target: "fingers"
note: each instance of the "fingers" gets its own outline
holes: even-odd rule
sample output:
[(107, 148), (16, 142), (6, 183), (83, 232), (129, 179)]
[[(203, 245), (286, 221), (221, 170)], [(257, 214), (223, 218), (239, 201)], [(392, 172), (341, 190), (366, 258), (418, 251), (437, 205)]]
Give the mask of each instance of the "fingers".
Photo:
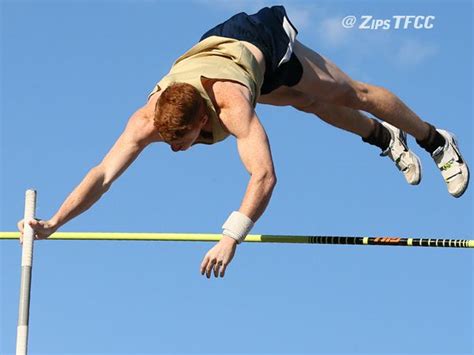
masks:
[(226, 264), (225, 265), (223, 261), (219, 261), (215, 264), (214, 271), (214, 275), (217, 279), (219, 276), (219, 271), (221, 271), (220, 276), (220, 277), (224, 277), (224, 273)]
[(223, 264), (222, 266), (221, 275), (220, 275), (222, 279), (225, 275), (225, 271), (227, 267), (227, 264)]
[(212, 258), (208, 255), (206, 255), (201, 265), (201, 273), (202, 275), (206, 274), (207, 278), (210, 278), (210, 274), (213, 266), (215, 264), (216, 260), (215, 258)]
[[(227, 264), (222, 260), (219, 260), (215, 258), (211, 258), (210, 256), (206, 256), (202, 264), (201, 263), (201, 268), (200, 270), (202, 275), (206, 274), (208, 280), (211, 276), (212, 271), (213, 273), (216, 278), (220, 277), (224, 277), (226, 268), (227, 268)], [(220, 276), (219, 274), (220, 271)]]
[(20, 244), (21, 245), (23, 241), (23, 232), (24, 226), (23, 219), (21, 220), (17, 223), (17, 227), (20, 232), (19, 240)]
[(202, 275), (206, 274), (208, 280), (211, 276), (212, 272), (216, 278), (220, 277), (224, 277), (227, 267), (232, 260), (235, 252), (236, 244), (223, 243), (222, 239), (218, 244), (213, 247), (205, 256), (201, 264), (200, 269)]
[(210, 278), (211, 274), (213, 268), (216, 263), (216, 259), (211, 259), (208, 263), (206, 269), (206, 275), (208, 279)]
[(17, 227), (22, 234), (23, 232), (23, 219), (17, 222)]
[[(48, 234), (44, 234), (45, 224), (41, 219), (37, 218), (35, 218), (28, 221), (28, 225), (33, 229), (33, 238), (36, 240), (45, 239), (50, 235)], [(25, 225), (24, 224), (24, 218), (17, 223), (18, 230), (20, 231), (19, 242), (21, 246), (23, 244), (24, 234)]]
[(44, 225), (40, 222), (40, 220), (35, 218), (35, 219), (30, 220), (29, 223), (30, 226), (33, 230), (33, 238), (36, 240), (40, 239), (44, 239), (40, 233), (44, 230), (43, 229)]
[(205, 271), (207, 267), (207, 265), (210, 259), (208, 255), (206, 255), (201, 265), (200, 271), (202, 276), (203, 274), (204, 276)]
[(31, 219), (29, 222), (29, 225), (34, 229), (40, 227), (44, 226), (42, 225), (44, 224), (40, 222), (40, 219), (36, 218), (35, 219)]

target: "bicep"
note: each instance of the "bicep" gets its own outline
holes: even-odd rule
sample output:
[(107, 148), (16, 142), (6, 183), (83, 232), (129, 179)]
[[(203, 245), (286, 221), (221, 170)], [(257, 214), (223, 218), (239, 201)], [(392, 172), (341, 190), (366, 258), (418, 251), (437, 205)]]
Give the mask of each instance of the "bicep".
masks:
[(143, 149), (144, 148), (131, 141), (129, 141), (127, 137), (122, 134), (109, 151), (98, 166), (102, 171), (104, 175), (104, 180), (106, 185), (110, 185), (115, 180), (127, 169), (138, 156)]
[(140, 138), (139, 125), (133, 116), (124, 130), (98, 166), (97, 168), (101, 169), (104, 175), (104, 180), (106, 185), (110, 185), (115, 180), (131, 165), (145, 147), (146, 145), (145, 141)]
[(239, 133), (241, 134), (236, 134), (238, 151), (243, 164), (250, 174), (274, 175), (274, 170), (269, 141), (263, 126), (255, 113), (253, 115), (246, 126)]
[(249, 174), (270, 175), (274, 176), (274, 170), (269, 141), (265, 131), (250, 101), (249, 92), (241, 87), (241, 85), (224, 83), (222, 88), (216, 96), (219, 105), (221, 109), (221, 117), (224, 125), (229, 132), (236, 137), (238, 150), (241, 159)]

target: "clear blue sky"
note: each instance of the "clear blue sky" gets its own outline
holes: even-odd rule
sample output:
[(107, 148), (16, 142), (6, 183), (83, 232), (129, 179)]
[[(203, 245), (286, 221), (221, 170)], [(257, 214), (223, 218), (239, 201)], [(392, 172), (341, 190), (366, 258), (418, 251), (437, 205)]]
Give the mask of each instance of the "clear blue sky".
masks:
[[(240, 244), (224, 279), (206, 278), (199, 273), (200, 262), (213, 243), (40, 241), (35, 244), (30, 321), (30, 354), (179, 354), (202, 353), (291, 354), (301, 353), (324, 354), (473, 354), (473, 254), (471, 250), (349, 246)], [(191, 47), (206, 30), (240, 11), (253, 12), (272, 3), (265, 1), (17, 1), (1, 1), (1, 231), (15, 231), (17, 221), (22, 218), (25, 190), (32, 187), (38, 190), (37, 216), (48, 220), (92, 166), (98, 164), (124, 128), (130, 114), (145, 102), (146, 96), (178, 56)], [(431, 158), (410, 138), (409, 143), (423, 161), (423, 180), (420, 186), (409, 186), (390, 161), (379, 157), (379, 149), (362, 143), (358, 137), (329, 126), (316, 117), (287, 108), (258, 105), (257, 112), (269, 136), (278, 179), (270, 205), (251, 233), (261, 234), (340, 235), (473, 238), (473, 187), (460, 199), (451, 198)], [(389, 88), (425, 120), (457, 134), (465, 159), (473, 164), (473, 69), (472, 2), (447, 1), (383, 2), (283, 1), (291, 18), (300, 31), (299, 40), (331, 59), (353, 78)], [(213, 146), (197, 145), (187, 152), (175, 154), (165, 144), (150, 146), (93, 208), (64, 226), (60, 231), (83, 231), (219, 233), (230, 211), (238, 209), (249, 178), (239, 159), (233, 137)], [(16, 241), (1, 241), (0, 354), (13, 354), (17, 322), (21, 248)], [(382, 19), (397, 15), (436, 15), (433, 30), (389, 30), (383, 31), (343, 30), (339, 21), (346, 15), (371, 15)]]

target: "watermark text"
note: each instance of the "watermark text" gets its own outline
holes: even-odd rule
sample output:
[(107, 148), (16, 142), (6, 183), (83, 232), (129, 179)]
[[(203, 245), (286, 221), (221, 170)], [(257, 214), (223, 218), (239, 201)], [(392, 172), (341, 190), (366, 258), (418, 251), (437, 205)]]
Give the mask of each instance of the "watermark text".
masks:
[(421, 30), (429, 30), (435, 27), (434, 26), (436, 17), (432, 15), (425, 16), (419, 15), (395, 15), (389, 18), (379, 18), (369, 15), (355, 16), (351, 15), (343, 18), (341, 23), (344, 28), (356, 28), (362, 30), (388, 30), (392, 29), (397, 30), (406, 30), (410, 29)]

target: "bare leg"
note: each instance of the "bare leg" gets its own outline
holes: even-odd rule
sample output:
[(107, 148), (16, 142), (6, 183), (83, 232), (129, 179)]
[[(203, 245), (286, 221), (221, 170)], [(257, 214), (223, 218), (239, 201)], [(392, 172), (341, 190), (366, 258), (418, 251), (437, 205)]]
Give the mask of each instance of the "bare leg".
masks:
[(374, 128), (374, 121), (361, 112), (357, 110), (341, 106), (314, 101), (311, 105), (304, 107), (293, 106), (301, 111), (315, 114), (327, 123), (339, 128), (356, 134), (363, 138), (368, 137)]
[(393, 125), (410, 134), (419, 140), (423, 140), (428, 135), (429, 129), (428, 125), (407, 106), (395, 95), (385, 88), (356, 81), (353, 85), (357, 88), (358, 92), (362, 92), (362, 100), (360, 97), (354, 100), (353, 107), (369, 112), (375, 116)]
[[(278, 88), (270, 93), (259, 98), (259, 103), (281, 106), (290, 105), (301, 111), (314, 114), (326, 122), (341, 129), (357, 134), (366, 142), (377, 146), (394, 161), (399, 170), (402, 171), (405, 178), (409, 184), (415, 185), (419, 183), (421, 179), (421, 168), (418, 158), (411, 151), (406, 151), (406, 147), (401, 145), (400, 139), (393, 140), (393, 137), (399, 137), (389, 132), (382, 132), (380, 129), (381, 125), (374, 119), (368, 117), (363, 113), (358, 110), (342, 106), (319, 101), (310, 98), (300, 92), (296, 91), (292, 88), (283, 86)], [(377, 139), (374, 141), (373, 134), (377, 132)], [(391, 148), (387, 150), (389, 143)]]
[(314, 114), (327, 123), (339, 128), (353, 133), (365, 138), (369, 136), (374, 127), (374, 120), (368, 117), (360, 111), (343, 106), (331, 104), (309, 98), (308, 96), (295, 90), (291, 87), (281, 86), (269, 94), (260, 96), (258, 102), (262, 104), (267, 104), (277, 106), (291, 106), (303, 112)]
[[(442, 151), (433, 155), (435, 162), (440, 169), (448, 188), (449, 193), (455, 197), (460, 197), (467, 188), (469, 180), (469, 169), (460, 155), (457, 144), (448, 131), (436, 130), (423, 121), (394, 94), (384, 88), (352, 80), (328, 60), (296, 41), (294, 51), (303, 65), (303, 76), (298, 84), (291, 87), (281, 86), (267, 95), (263, 95), (258, 99), (259, 103), (281, 106), (291, 105), (299, 110), (315, 114), (328, 123), (345, 130), (359, 135), (367, 142), (381, 147), (386, 140), (385, 133), (380, 131), (381, 126), (358, 110), (366, 111), (415, 137), (419, 141), (425, 141), (422, 146), (430, 153), (438, 151), (439, 147), (443, 147)], [(397, 129), (397, 139), (393, 139), (395, 131), (390, 130), (392, 138), (389, 149), (383, 151), (396, 165), (403, 174), (407, 182), (412, 185), (417, 185), (421, 179), (421, 166), (418, 157), (412, 152), (406, 149), (405, 139)], [(443, 142), (435, 134), (442, 136)]]
[[(299, 83), (292, 88), (305, 94), (317, 101), (335, 105), (345, 106), (352, 109), (365, 111), (399, 128), (420, 140), (426, 138), (429, 132), (429, 126), (411, 110), (394, 94), (384, 88), (360, 82), (353, 80), (330, 61), (302, 44), (296, 40), (294, 51), (303, 66), (303, 76)], [(346, 123), (338, 121), (346, 120), (347, 115), (342, 116), (334, 115), (332, 124), (343, 127)]]

